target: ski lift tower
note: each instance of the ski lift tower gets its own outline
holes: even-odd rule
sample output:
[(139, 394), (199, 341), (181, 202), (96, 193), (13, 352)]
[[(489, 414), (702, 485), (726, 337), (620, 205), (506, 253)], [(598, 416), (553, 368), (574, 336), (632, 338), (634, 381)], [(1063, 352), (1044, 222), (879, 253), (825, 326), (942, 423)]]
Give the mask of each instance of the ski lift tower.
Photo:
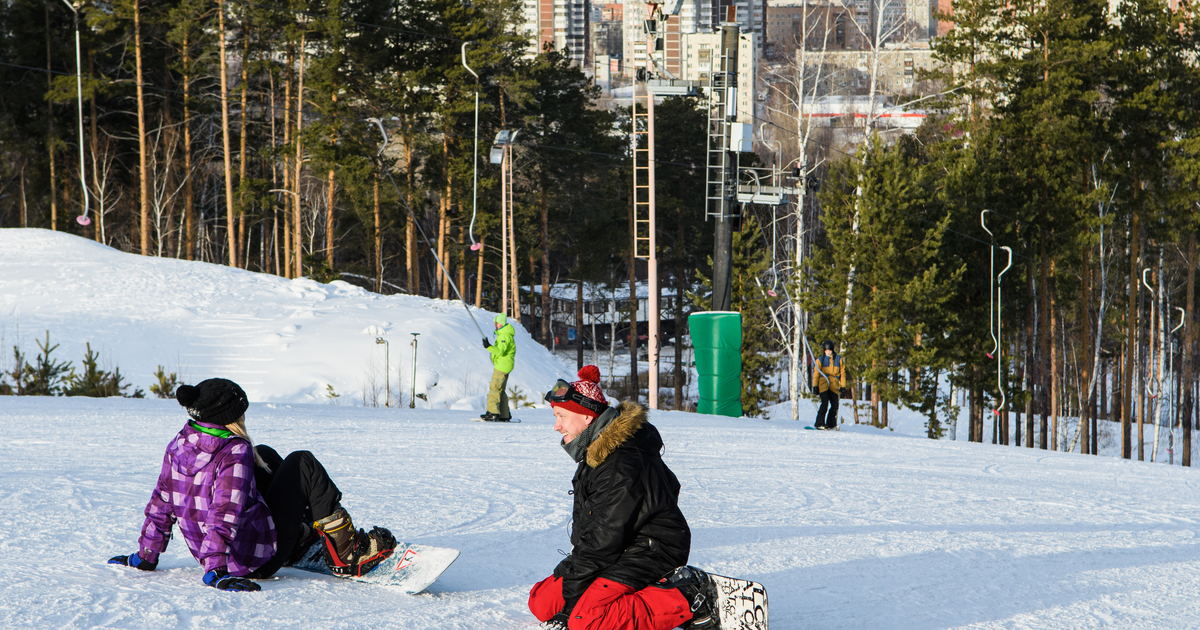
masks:
[(740, 163), (740, 154), (753, 152), (753, 125), (748, 122), (738, 122), (738, 53), (740, 45), (740, 25), (736, 19), (736, 6), (729, 6), (726, 21), (721, 24), (719, 71), (710, 72), (706, 188), (706, 217), (716, 220), (714, 258), (712, 311), (727, 311), (731, 309), (732, 235), (734, 221), (741, 218), (741, 204), (748, 203), (775, 206), (785, 203), (792, 190), (782, 186), (779, 154), (771, 168), (742, 167)]
[[(654, 156), (654, 101), (656, 96), (698, 94), (696, 82), (678, 80), (665, 70), (665, 63), (658, 63), (665, 47), (660, 27), (670, 15), (676, 15), (683, 3), (676, 0), (666, 13), (660, 3), (648, 2), (644, 31), (646, 38), (645, 67), (636, 68), (631, 110), (632, 126), (634, 229), (634, 257), (647, 260), (649, 292), (648, 317), (648, 349), (649, 365), (648, 404), (651, 409), (658, 409), (660, 299), (656, 243)], [(630, 333), (636, 336), (636, 329)]]

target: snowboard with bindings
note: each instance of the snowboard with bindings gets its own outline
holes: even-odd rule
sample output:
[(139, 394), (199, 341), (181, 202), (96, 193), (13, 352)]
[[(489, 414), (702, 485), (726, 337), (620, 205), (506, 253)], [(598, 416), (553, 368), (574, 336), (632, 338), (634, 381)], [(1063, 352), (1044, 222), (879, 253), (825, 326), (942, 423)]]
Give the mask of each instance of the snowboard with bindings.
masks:
[(522, 421), (516, 418), (512, 418), (505, 420), (498, 419), (492, 420), (487, 420), (481, 417), (474, 417), (470, 419), (475, 422), (497, 423), (501, 424), (506, 423), (519, 423)]
[[(416, 594), (428, 588), (458, 557), (460, 553), (457, 549), (401, 543), (397, 543), (392, 555), (385, 559), (370, 571), (362, 576), (343, 578), (355, 581), (399, 587), (409, 594)], [(295, 569), (332, 576), (325, 562), (323, 546), (319, 540), (305, 551), (301, 559), (291, 566)]]
[(809, 426), (805, 426), (804, 429), (809, 430), (829, 430), (838, 431), (839, 429), (838, 427), (830, 428), (820, 428), (810, 425)]
[(719, 630), (768, 630), (768, 604), (766, 591), (762, 584), (747, 580), (717, 575), (709, 573), (708, 577), (712, 583), (716, 596), (714, 601)]

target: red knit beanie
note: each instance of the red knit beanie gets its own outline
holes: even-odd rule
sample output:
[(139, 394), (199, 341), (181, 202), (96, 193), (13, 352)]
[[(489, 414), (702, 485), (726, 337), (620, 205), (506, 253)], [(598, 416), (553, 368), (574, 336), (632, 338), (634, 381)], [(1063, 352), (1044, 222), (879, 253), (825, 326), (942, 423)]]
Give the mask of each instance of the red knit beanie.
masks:
[[(578, 375), (581, 379), (570, 384), (576, 391), (588, 398), (604, 405), (608, 404), (600, 386), (600, 370), (594, 365), (587, 365), (579, 370)], [(561, 407), (576, 413), (585, 415), (594, 418), (600, 414), (573, 401), (568, 400), (563, 402), (551, 402), (552, 407)]]

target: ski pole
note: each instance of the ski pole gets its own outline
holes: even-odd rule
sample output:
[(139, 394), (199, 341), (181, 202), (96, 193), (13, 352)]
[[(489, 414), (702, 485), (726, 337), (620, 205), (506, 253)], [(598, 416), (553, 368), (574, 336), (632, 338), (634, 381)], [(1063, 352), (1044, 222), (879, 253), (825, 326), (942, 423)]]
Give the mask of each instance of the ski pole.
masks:
[[(426, 234), (416, 216), (391, 174), (389, 169), (383, 168), (397, 194), (399, 199), (406, 209), (411, 219), (429, 248), (437, 263), (477, 329), (482, 338), (488, 337), (482, 330), (454, 281), (448, 272), (431, 241)], [(382, 123), (379, 118), (369, 118), (364, 121), (372, 123), (378, 128), (383, 137), (383, 142), (377, 154), (377, 158), (381, 155), (388, 142), (388, 137)]]

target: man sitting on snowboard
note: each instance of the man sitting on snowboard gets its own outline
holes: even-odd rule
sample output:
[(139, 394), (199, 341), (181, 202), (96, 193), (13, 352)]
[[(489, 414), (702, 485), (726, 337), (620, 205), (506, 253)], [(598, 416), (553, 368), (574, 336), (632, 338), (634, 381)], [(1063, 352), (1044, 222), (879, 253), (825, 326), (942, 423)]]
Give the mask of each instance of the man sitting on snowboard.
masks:
[(679, 482), (660, 457), (663, 443), (657, 429), (646, 420), (646, 409), (629, 401), (610, 408), (598, 383), (601, 377), (597, 366), (589, 365), (579, 371), (580, 380), (569, 384), (561, 379), (545, 397), (554, 410), (556, 431), (563, 435), (561, 445), (578, 465), (573, 481), (573, 504), (572, 552), (555, 567), (553, 575), (536, 584), (530, 591), (529, 609), (548, 628), (576, 630), (655, 630), (716, 628), (710, 581), (704, 572), (686, 565), (690, 548), (690, 530), (678, 506)]

